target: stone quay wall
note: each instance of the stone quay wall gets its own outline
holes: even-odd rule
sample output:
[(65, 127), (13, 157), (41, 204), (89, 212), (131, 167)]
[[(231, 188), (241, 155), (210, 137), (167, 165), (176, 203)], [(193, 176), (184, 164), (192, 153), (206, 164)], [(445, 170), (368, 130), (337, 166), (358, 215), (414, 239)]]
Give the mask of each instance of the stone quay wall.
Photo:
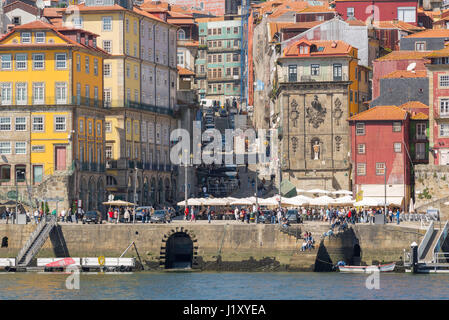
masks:
[[(384, 261), (400, 261), (404, 250), (409, 249), (412, 241), (420, 242), (424, 232), (416, 229), (395, 226), (355, 225), (347, 231), (321, 241), (318, 236), (329, 227), (325, 225), (311, 227), (299, 225), (303, 233), (306, 229), (315, 235), (316, 249), (309, 252), (299, 251), (303, 241), (295, 236), (282, 233), (277, 225), (240, 225), (236, 224), (205, 225), (184, 223), (157, 225), (152, 224), (120, 225), (59, 225), (54, 229), (36, 257), (118, 257), (134, 241), (145, 268), (151, 270), (160, 270), (164, 267), (166, 241), (173, 233), (180, 232), (188, 234), (194, 243), (193, 268), (203, 270), (228, 271), (326, 271), (326, 268), (316, 268), (321, 263), (328, 267), (343, 259), (350, 264), (353, 258), (355, 243), (361, 247), (360, 259), (362, 264), (369, 264)], [(8, 247), (0, 247), (0, 257), (15, 257), (24, 244), (35, 227), (34, 225), (21, 225), (1, 224), (0, 229), (0, 239), (8, 237)], [(135, 249), (131, 247), (124, 257), (137, 257)]]

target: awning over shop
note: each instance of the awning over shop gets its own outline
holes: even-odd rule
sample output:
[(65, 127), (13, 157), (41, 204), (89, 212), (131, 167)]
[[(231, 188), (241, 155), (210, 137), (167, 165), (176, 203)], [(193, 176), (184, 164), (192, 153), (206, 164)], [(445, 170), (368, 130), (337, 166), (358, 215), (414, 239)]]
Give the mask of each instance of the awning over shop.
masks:
[[(389, 206), (396, 206), (401, 207), (403, 204), (404, 197), (396, 197), (390, 196), (392, 197), (387, 196), (386, 199), (386, 205)], [(384, 206), (385, 204), (385, 197), (367, 197), (365, 195), (363, 199), (370, 199), (378, 202), (379, 206)]]

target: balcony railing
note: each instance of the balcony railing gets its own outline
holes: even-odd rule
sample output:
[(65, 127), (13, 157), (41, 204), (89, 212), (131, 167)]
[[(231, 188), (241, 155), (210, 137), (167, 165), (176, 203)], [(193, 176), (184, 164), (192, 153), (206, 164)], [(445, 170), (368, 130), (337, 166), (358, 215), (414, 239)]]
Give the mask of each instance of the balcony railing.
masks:
[(156, 113), (169, 115), (173, 115), (173, 110), (168, 108), (151, 105), (132, 101), (127, 101), (124, 106), (135, 109), (145, 110)]
[(322, 82), (343, 81), (349, 81), (348, 75), (344, 74), (340, 77), (330, 76), (326, 76), (323, 74), (315, 76), (309, 75), (303, 75), (299, 76), (298, 74), (285, 74), (283, 78), (284, 82), (293, 82), (297, 83), (298, 82)]
[(80, 171), (100, 172), (105, 172), (106, 170), (106, 165), (102, 163), (98, 163), (94, 162), (91, 163), (87, 162), (78, 162), (78, 166)]
[(29, 105), (38, 106), (43, 105), (47, 106), (64, 105), (74, 105), (87, 106), (99, 108), (103, 108), (104, 104), (103, 100), (95, 99), (93, 97), (89, 98), (82, 96), (75, 96), (63, 98), (52, 97), (47, 95), (43, 101), (34, 101), (30, 95), (26, 100), (19, 102), (15, 100), (4, 100), (0, 101), (0, 104), (4, 106)]

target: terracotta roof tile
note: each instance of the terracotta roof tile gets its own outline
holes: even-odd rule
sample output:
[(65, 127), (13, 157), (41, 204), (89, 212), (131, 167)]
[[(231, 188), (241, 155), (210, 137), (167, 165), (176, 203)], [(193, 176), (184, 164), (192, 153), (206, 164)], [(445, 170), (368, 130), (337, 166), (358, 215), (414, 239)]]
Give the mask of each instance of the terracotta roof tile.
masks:
[(448, 57), (449, 55), (449, 47), (447, 47), (440, 50), (433, 51), (433, 52), (428, 54), (426, 57), (429, 58)]
[(421, 112), (414, 114), (413, 112), (411, 115), (411, 119), (414, 120), (428, 120), (429, 118), (429, 116)]
[[(345, 42), (339, 40), (335, 41), (331, 40), (312, 40), (300, 39), (284, 49), (284, 57), (323, 56), (344, 55), (348, 54), (353, 47)], [(311, 45), (315, 45), (319, 51), (312, 52), (308, 54), (299, 54), (299, 45), (302, 43), (306, 43), (311, 46)]]
[(444, 38), (448, 37), (449, 39), (449, 29), (427, 29), (427, 30), (410, 35), (409, 35), (404, 38)]
[(380, 78), (386, 79), (384, 78), (426, 78), (427, 76), (427, 72), (424, 70), (419, 70), (412, 72), (413, 71), (401, 70), (396, 70)]
[(402, 50), (400, 51), (394, 51), (386, 55), (375, 60), (376, 61), (385, 61), (402, 60), (423, 59), (431, 52), (429, 51), (408, 51)]
[(382, 29), (398, 29), (410, 32), (427, 30), (423, 27), (416, 26), (402, 21), (374, 21), (373, 25), (375, 28)]
[(366, 26), (366, 23), (360, 20), (354, 19), (347, 19), (345, 22), (352, 26)]
[(409, 101), (399, 106), (400, 108), (407, 109), (415, 109), (420, 108), (425, 109), (429, 109), (429, 106), (424, 104), (424, 103), (417, 101)]
[(407, 111), (404, 110), (396, 106), (376, 106), (351, 117), (347, 120), (352, 121), (366, 121), (387, 120), (405, 120), (407, 116)]
[(189, 76), (194, 75), (196, 74), (192, 71), (182, 67), (178, 66), (177, 67), (179, 76), (180, 75), (187, 75)]

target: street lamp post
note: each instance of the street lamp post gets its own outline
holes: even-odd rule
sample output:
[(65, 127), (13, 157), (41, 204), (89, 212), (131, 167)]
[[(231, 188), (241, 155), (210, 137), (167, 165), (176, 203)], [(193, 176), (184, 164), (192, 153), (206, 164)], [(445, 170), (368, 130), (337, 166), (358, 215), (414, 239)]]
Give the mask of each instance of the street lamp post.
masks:
[(137, 192), (136, 194), (137, 180), (137, 164), (135, 167), (135, 171), (134, 188), (134, 197), (133, 201), (134, 205), (133, 212), (133, 224), (135, 223), (136, 207), (136, 200), (137, 196), (136, 198)]
[(386, 212), (387, 208), (387, 181), (386, 177), (387, 169), (386, 163), (385, 162), (384, 173), (384, 218), (386, 217), (387, 211)]

